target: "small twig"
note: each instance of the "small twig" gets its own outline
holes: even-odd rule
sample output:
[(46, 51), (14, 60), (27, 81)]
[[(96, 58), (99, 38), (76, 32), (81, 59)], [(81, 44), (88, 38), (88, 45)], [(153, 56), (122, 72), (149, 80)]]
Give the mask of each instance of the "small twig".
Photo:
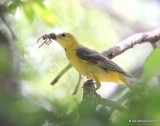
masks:
[(68, 71), (72, 66), (70, 63), (60, 72), (50, 84), (53, 85), (58, 82), (58, 81), (64, 74), (64, 72), (65, 74), (67, 70)]
[(73, 93), (71, 94), (74, 95), (77, 93), (77, 92), (80, 85), (81, 80), (82, 78), (80, 74), (79, 73), (79, 77), (78, 82)]
[(105, 98), (101, 98), (101, 99), (100, 103), (107, 106), (111, 107), (120, 111), (124, 111), (127, 110), (127, 107), (119, 104), (118, 103), (111, 100)]
[(156, 47), (157, 48), (156, 42), (151, 42), (151, 44), (153, 48), (153, 51)]

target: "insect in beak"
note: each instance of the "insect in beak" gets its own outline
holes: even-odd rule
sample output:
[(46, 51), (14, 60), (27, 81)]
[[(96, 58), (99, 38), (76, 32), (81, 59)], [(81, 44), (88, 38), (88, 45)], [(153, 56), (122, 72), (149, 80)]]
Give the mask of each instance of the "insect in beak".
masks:
[(41, 39), (45, 40), (44, 41), (38, 48), (42, 47), (44, 44), (48, 45), (52, 42), (52, 38), (54, 40), (56, 40), (57, 37), (55, 33), (51, 33), (49, 34), (45, 34), (42, 36), (37, 40), (37, 45), (40, 40)]

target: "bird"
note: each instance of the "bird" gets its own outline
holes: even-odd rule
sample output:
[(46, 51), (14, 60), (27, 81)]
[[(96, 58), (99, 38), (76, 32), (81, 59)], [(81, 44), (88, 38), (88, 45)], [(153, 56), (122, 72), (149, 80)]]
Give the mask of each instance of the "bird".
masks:
[(99, 52), (86, 47), (79, 42), (71, 33), (65, 32), (63, 32), (58, 34), (52, 33), (49, 35), (47, 35), (43, 36), (43, 39), (45, 39), (50, 36), (49, 41), (50, 43), (51, 39), (55, 40), (58, 43), (64, 48), (66, 55), (66, 56), (70, 63), (78, 72), (80, 74), (86, 77), (95, 81), (96, 83), (96, 89), (99, 89), (101, 86), (101, 82), (114, 82), (118, 84), (121, 84), (128, 85), (127, 77), (131, 77), (133, 76), (123, 70), (120, 66), (115, 63), (108, 58), (103, 55)]

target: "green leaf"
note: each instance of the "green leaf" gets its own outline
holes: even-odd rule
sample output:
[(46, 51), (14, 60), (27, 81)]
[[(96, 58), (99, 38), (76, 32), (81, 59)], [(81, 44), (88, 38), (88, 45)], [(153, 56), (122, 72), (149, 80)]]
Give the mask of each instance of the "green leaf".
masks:
[(17, 9), (21, 4), (22, 2), (19, 0), (10, 0), (12, 1), (7, 1), (8, 6), (7, 9), (9, 13), (14, 14), (15, 14)]
[(32, 7), (31, 8), (31, 3), (30, 5), (27, 1), (27, 3), (23, 4), (22, 8), (23, 8), (24, 13), (29, 21), (32, 22), (33, 22), (34, 16), (34, 11)]
[(157, 48), (153, 51), (152, 52), (148, 58), (146, 59), (144, 67), (144, 72), (143, 76), (145, 81), (147, 81), (151, 79), (151, 78), (156, 76), (159, 75), (160, 75), (160, 48)]
[(56, 24), (56, 25), (60, 23), (60, 21), (56, 14), (51, 10), (44, 6), (35, 2), (33, 2), (32, 5), (32, 7), (39, 18), (45, 23), (49, 26), (52, 26)]

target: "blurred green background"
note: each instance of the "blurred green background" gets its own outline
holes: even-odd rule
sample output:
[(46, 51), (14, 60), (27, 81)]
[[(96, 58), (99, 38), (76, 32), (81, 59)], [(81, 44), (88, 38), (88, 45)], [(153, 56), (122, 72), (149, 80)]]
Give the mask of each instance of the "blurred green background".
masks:
[[(152, 52), (152, 46), (148, 43), (137, 45), (133, 48), (128, 50), (119, 56), (112, 59), (129, 73), (133, 74), (138, 80), (143, 80), (142, 84), (145, 92), (147, 92), (148, 99), (147, 103), (137, 99), (125, 86), (114, 84), (105, 84), (97, 91), (102, 97), (106, 97), (118, 102), (120, 104), (128, 106), (128, 111), (120, 112), (111, 108), (105, 108), (106, 111), (98, 111), (94, 112), (88, 111), (88, 116), (84, 116), (85, 111), (81, 116), (81, 110), (77, 108), (82, 99), (83, 90), (81, 87), (77, 94), (73, 96), (72, 93), (78, 80), (78, 73), (72, 68), (63, 76), (55, 86), (51, 86), (50, 83), (54, 78), (68, 63), (63, 49), (54, 40), (49, 46), (45, 45), (39, 49), (37, 42), (38, 38), (45, 34), (53, 32), (57, 33), (62, 32), (71, 32), (83, 45), (101, 52), (113, 46), (130, 35), (141, 32), (158, 28), (160, 23), (160, 1), (156, 0), (118, 0), (114, 1), (108, 0), (63, 0), (59, 1), (55, 0), (2, 0), (0, 3), (0, 126), (78, 126), (76, 125), (84, 126), (101, 126), (105, 125), (108, 126), (117, 125), (121, 126), (136, 125), (157, 125), (160, 120), (159, 100), (160, 98), (160, 80), (157, 76), (160, 70), (160, 55), (159, 48)], [(153, 122), (145, 123), (137, 123), (136, 120), (150, 120)], [(84, 110), (88, 110), (88, 108), (83, 108)]]

